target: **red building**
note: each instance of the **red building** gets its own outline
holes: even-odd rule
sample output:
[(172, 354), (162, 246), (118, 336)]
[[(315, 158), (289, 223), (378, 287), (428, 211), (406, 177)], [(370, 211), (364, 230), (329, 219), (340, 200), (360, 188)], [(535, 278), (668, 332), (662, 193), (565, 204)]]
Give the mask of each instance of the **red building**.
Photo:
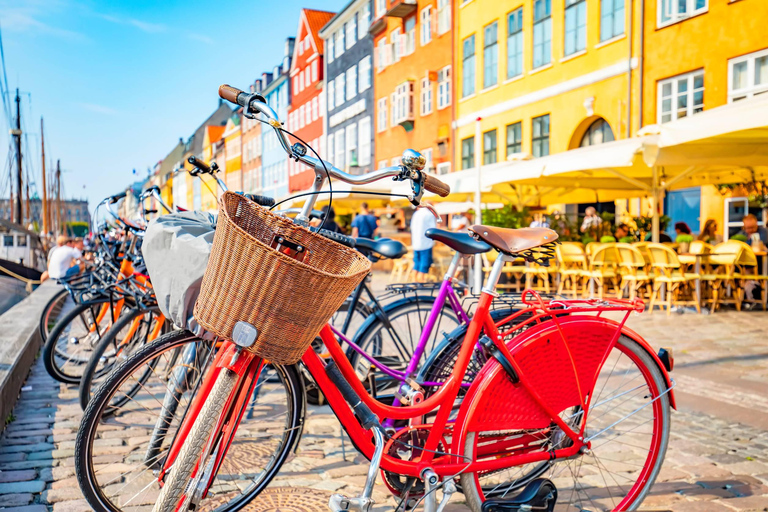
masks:
[[(324, 51), (323, 40), (317, 33), (336, 13), (309, 9), (301, 9), (290, 72), (292, 96), (288, 111), (288, 130), (294, 133), (312, 147), (325, 159), (320, 149), (324, 146), (323, 135), (323, 79), (323, 57)], [(289, 180), (289, 191), (294, 192), (304, 190), (311, 186), (314, 176), (313, 171), (305, 166), (289, 160), (288, 164)]]

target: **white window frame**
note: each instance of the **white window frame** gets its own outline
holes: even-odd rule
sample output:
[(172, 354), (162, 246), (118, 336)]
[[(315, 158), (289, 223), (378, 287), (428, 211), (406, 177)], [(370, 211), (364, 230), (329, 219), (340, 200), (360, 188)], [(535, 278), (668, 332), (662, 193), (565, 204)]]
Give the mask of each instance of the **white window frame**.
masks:
[(304, 75), (303, 71), (304, 70), (300, 71), (298, 75), (299, 79), (299, 83), (298, 92), (299, 92), (303, 91), (305, 87), (304, 84)]
[(335, 83), (332, 79), (327, 82), (326, 94), (327, 92), (327, 103), (329, 111), (335, 109)]
[(311, 103), (311, 120), (315, 122), (318, 118), (318, 97), (316, 96), (312, 98)]
[(361, 93), (371, 87), (371, 57), (372, 56), (368, 55), (361, 59), (358, 65), (358, 82), (359, 80), (358, 88), (358, 92)]
[[(685, 3), (685, 12), (680, 14), (680, 0), (657, 0), (657, 27), (659, 28), (671, 25), (700, 14), (708, 12), (709, 0), (704, 0), (704, 6), (697, 9), (695, 8), (697, 0), (683, 0)], [(668, 15), (669, 19), (663, 20), (664, 13)], [(665, 6), (670, 6), (665, 11)]]
[(344, 104), (346, 92), (345, 87), (345, 73), (340, 73), (335, 79), (335, 86), (336, 90), (335, 103), (337, 108)]
[(387, 66), (387, 58), (388, 46), (386, 42), (386, 37), (382, 37), (378, 42), (376, 46), (376, 56), (377, 72), (383, 71)]
[(343, 54), (345, 50), (345, 28), (343, 25), (336, 33), (336, 57), (337, 57)]
[(386, 130), (388, 125), (387, 121), (388, 117), (387, 102), (387, 98), (380, 98), (377, 102), (377, 132), (380, 133)]
[[(352, 122), (345, 127), (345, 160), (347, 168), (353, 165), (352, 153), (354, 150), (356, 159), (360, 157), (357, 153), (358, 145), (358, 138), (357, 123)], [(358, 165), (359, 167), (359, 160)]]
[(410, 19), (407, 21), (413, 20), (414, 25), (411, 29), (405, 32), (404, 39), (404, 50), (403, 55), (410, 55), (415, 52), (416, 42), (416, 17)]
[(370, 4), (366, 2), (362, 9), (359, 11), (358, 30), (358, 40), (362, 40), (366, 37), (370, 24)]
[(386, 0), (376, 0), (376, 10), (375, 14), (377, 19), (385, 15), (387, 2)]
[(451, 0), (438, 0), (437, 5), (437, 35), (442, 35), (450, 31), (451, 27)]
[(449, 174), (451, 171), (451, 162), (441, 162), (436, 165), (436, 174), (438, 175), (442, 175)]
[(414, 82), (410, 81), (406, 81), (398, 85), (394, 94), (395, 100), (393, 111), (393, 125), (408, 121), (413, 121), (414, 119), (413, 105), (414, 101)]
[(427, 45), (432, 39), (432, 6), (430, 5), (421, 10), (420, 15), (420, 45), (423, 46)]
[(327, 40), (327, 59), (328, 63), (333, 62), (334, 58), (335, 58), (334, 54), (335, 40), (334, 42), (335, 34), (330, 34), (330, 35)]
[(350, 67), (346, 72), (346, 88), (345, 97), (346, 101), (352, 100), (357, 94), (357, 86), (358, 82), (357, 77), (357, 65), (355, 64)]
[(319, 77), (318, 70), (318, 60), (314, 60), (311, 65), (311, 79), (312, 83), (317, 82)]
[(451, 105), (451, 66), (449, 65), (438, 71), (437, 96), (437, 111), (446, 108)]
[(430, 114), (433, 112), (432, 89), (432, 83), (429, 78), (429, 76), (421, 79), (420, 98), (420, 115), (425, 116)]
[(338, 167), (345, 168), (345, 159), (346, 155), (345, 148), (345, 133), (344, 129), (340, 129), (335, 132), (335, 143), (334, 164)]
[(421, 155), (423, 155), (425, 159), (425, 163), (424, 170), (428, 172), (432, 172), (433, 160), (433, 148), (428, 148), (421, 150)]
[[(757, 59), (768, 58), (768, 48), (755, 52), (728, 60), (728, 103), (739, 100), (749, 98), (762, 93), (768, 92), (768, 76), (764, 83), (755, 85), (755, 77), (756, 63)], [(737, 90), (733, 90), (734, 66), (747, 62), (747, 87)]]
[(391, 54), (391, 58), (387, 63), (394, 63), (399, 62), (403, 55), (402, 55), (400, 46), (402, 43), (404, 51), (404, 40), (401, 41), (402, 34), (400, 28), (398, 27), (391, 32), (389, 36), (390, 40)]
[(354, 12), (350, 19), (345, 25), (345, 30), (346, 40), (345, 47), (348, 51), (357, 41), (357, 14)]
[(329, 160), (333, 160), (334, 156), (335, 149), (334, 144), (334, 134), (332, 133), (327, 135), (326, 142), (327, 146), (323, 147), (323, 154), (325, 158)]
[[(685, 117), (689, 117), (695, 114), (694, 110), (696, 107), (693, 102), (694, 93), (697, 91), (693, 89), (694, 82), (694, 78), (700, 75), (704, 78), (704, 70), (700, 69), (695, 71), (675, 76), (659, 81), (657, 85), (657, 123), (673, 121), (679, 119), (678, 114), (677, 102), (678, 98), (678, 83), (687, 79), (686, 94), (688, 98)], [(671, 101), (671, 117), (669, 121), (662, 121), (664, 113), (662, 109), (663, 105), (663, 100), (667, 98), (663, 94), (663, 87), (667, 84), (671, 84), (672, 95), (668, 97)], [(705, 83), (700, 90), (705, 91)]]
[(371, 161), (372, 134), (371, 127), (371, 116), (365, 116), (358, 123), (358, 163), (359, 167), (370, 165)]

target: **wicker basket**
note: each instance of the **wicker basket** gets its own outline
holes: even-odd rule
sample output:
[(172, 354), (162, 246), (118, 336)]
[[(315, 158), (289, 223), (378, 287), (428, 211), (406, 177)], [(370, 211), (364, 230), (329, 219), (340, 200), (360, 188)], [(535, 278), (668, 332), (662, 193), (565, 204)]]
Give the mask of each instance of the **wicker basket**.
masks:
[[(194, 310), (194, 317), (205, 329), (221, 337), (231, 338), (233, 328), (239, 320), (255, 325), (259, 333), (257, 340), (249, 350), (263, 358), (279, 364), (291, 364), (298, 361), (323, 326), (370, 270), (371, 262), (358, 252), (311, 232), (287, 219), (277, 215), (238, 194), (227, 192), (222, 196), (213, 245)], [(286, 254), (298, 246), (302, 248), (303, 262)], [(283, 242), (276, 248), (278, 238)]]

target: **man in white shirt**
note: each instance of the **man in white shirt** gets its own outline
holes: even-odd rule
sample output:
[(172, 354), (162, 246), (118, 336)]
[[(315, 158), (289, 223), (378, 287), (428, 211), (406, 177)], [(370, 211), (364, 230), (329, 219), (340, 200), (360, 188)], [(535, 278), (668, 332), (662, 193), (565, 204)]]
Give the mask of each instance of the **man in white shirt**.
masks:
[(48, 273), (50, 278), (59, 279), (71, 277), (80, 273), (84, 268), (85, 264), (80, 261), (82, 257), (81, 251), (74, 247), (75, 241), (69, 239), (65, 244), (56, 248), (51, 255), (48, 267)]
[[(431, 228), (436, 228), (436, 220), (434, 216), (428, 208), (417, 208), (412, 217), (410, 226), (411, 232), (411, 243), (414, 254), (414, 267), (417, 282), (426, 282), (430, 268), (432, 264), (432, 249), (435, 241), (425, 236), (426, 231)], [(421, 204), (427, 204), (425, 201)]]
[(453, 216), (451, 220), (451, 230), (456, 232), (460, 232), (465, 233), (470, 224), (467, 215), (463, 213), (458, 214)]

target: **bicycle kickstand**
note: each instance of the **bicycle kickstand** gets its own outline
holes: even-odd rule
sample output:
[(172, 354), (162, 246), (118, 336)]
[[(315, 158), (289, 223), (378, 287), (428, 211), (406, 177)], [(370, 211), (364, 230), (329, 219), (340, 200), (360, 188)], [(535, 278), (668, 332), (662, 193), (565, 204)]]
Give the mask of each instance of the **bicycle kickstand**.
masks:
[(329, 507), (332, 512), (342, 512), (346, 511), (359, 512), (369, 512), (375, 502), (371, 497), (376, 478), (378, 474), (385, 443), (384, 436), (380, 427), (371, 429), (374, 436), (374, 444), (375, 448), (373, 456), (371, 460), (364, 488), (360, 496), (350, 498), (340, 494), (333, 494), (330, 499), (329, 503)]
[[(421, 474), (425, 485), (424, 506), (424, 512), (442, 512), (453, 494), (457, 489), (452, 477), (446, 477), (442, 484), (438, 484), (439, 478), (431, 469), (427, 469)], [(439, 487), (442, 487), (443, 495), (438, 506), (436, 492)]]

